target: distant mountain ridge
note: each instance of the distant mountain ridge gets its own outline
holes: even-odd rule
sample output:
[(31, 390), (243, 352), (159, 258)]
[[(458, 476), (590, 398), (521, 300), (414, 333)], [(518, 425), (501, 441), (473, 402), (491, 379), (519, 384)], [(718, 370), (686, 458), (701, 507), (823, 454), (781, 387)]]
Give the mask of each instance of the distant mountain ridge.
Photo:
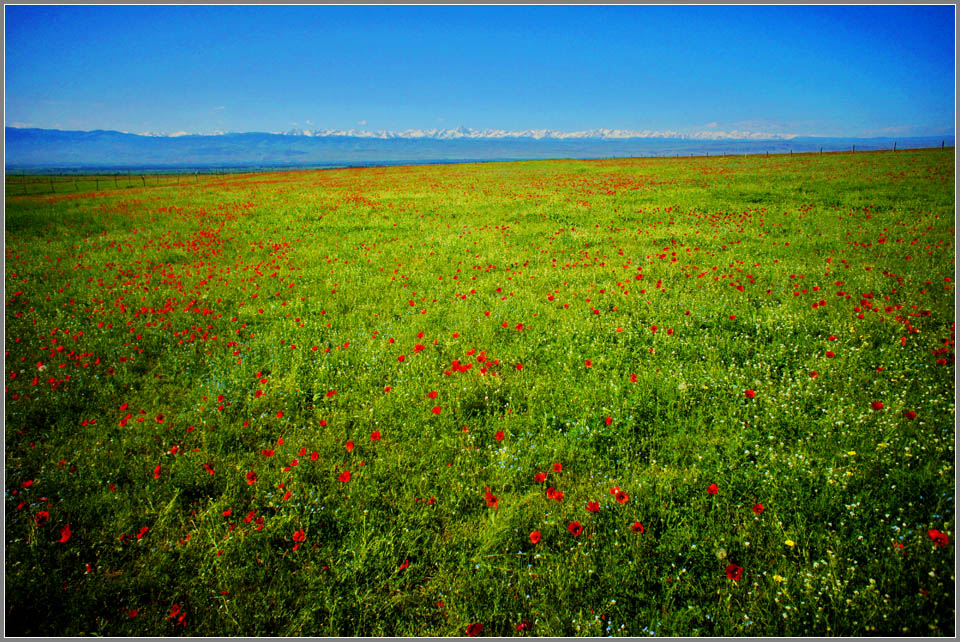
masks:
[[(77, 131), (5, 127), (5, 163), (6, 169), (108, 167), (192, 168), (246, 166), (280, 167), (390, 163), (446, 162), (562, 158), (600, 158), (609, 157), (802, 152), (850, 150), (891, 149), (894, 138), (817, 138), (786, 135), (757, 138), (748, 132), (726, 132), (724, 137), (701, 137), (673, 132), (639, 132), (599, 129), (576, 132), (559, 132), (552, 130), (526, 130), (522, 131), (457, 129), (409, 130), (402, 132), (363, 132), (352, 130), (293, 130), (282, 133), (238, 133), (150, 135), (103, 130)], [(954, 136), (897, 138), (899, 148), (954, 145)]]
[(652, 138), (687, 140), (783, 140), (794, 138), (798, 135), (741, 131), (705, 131), (690, 133), (683, 133), (675, 131), (633, 130), (597, 128), (588, 130), (570, 132), (548, 129), (533, 129), (514, 131), (499, 129), (475, 129), (459, 126), (452, 129), (410, 129), (399, 131), (334, 130), (330, 129), (292, 129), (282, 132), (285, 135), (316, 137), (347, 136), (351, 137), (388, 139), (395, 138), (427, 138), (439, 140), (464, 139), (487, 139), (528, 138), (538, 140), (558, 140), (581, 139), (612, 140)]
[[(475, 129), (459, 126), (451, 129), (436, 128), (428, 129), (409, 129), (397, 131), (383, 130), (375, 131), (352, 129), (345, 130), (292, 128), (281, 132), (263, 132), (272, 134), (321, 138), (326, 137), (345, 137), (391, 139), (395, 138), (448, 140), (455, 139), (505, 139), (510, 138), (544, 140), (591, 139), (602, 140), (613, 140), (637, 138), (660, 138), (685, 140), (787, 140), (800, 137), (796, 134), (757, 132), (738, 130), (728, 131), (716, 130), (687, 133), (675, 131), (635, 130), (600, 128), (571, 132), (549, 129), (508, 130), (491, 128)], [(226, 135), (222, 130), (203, 134), (180, 131), (172, 133), (158, 132), (142, 132), (138, 135), (154, 137), (179, 137), (191, 135)]]

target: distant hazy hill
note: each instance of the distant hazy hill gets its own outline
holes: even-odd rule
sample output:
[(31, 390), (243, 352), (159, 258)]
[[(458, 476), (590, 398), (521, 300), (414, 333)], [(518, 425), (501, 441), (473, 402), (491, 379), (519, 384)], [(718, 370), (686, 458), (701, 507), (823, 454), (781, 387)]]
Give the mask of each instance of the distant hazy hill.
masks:
[[(108, 131), (69, 131), (5, 127), (6, 169), (108, 167), (171, 167), (188, 168), (252, 166), (302, 166), (443, 161), (686, 155), (801, 152), (849, 150), (855, 144), (858, 150), (891, 149), (895, 139), (883, 138), (865, 139), (803, 138), (756, 140), (654, 137), (631, 137), (615, 130), (596, 130), (560, 136), (539, 130), (514, 134), (499, 131), (447, 130), (420, 132), (416, 135), (358, 135), (354, 132), (329, 132), (247, 133), (208, 135), (139, 135)], [(952, 138), (897, 138), (898, 148), (939, 146), (944, 139), (947, 145), (954, 145)]]

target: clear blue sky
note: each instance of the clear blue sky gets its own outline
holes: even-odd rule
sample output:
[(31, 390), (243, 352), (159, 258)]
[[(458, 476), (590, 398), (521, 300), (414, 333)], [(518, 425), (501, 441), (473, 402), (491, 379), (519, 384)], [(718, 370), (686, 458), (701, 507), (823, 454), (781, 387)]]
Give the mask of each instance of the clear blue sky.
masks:
[(142, 132), (279, 131), (293, 127), (380, 130), (466, 126), (473, 128), (581, 130), (595, 128), (694, 132), (722, 129), (847, 136), (952, 134), (955, 121), (955, 10), (953, 6), (393, 6), (5, 6), (5, 116), (7, 125)]

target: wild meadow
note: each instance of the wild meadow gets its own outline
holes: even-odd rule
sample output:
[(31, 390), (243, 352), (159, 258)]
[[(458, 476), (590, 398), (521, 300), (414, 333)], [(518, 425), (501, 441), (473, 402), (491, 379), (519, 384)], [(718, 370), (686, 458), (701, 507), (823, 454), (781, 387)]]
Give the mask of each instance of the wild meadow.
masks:
[(951, 636), (955, 634), (955, 167), (953, 149), (874, 153), (487, 163), (243, 174), (200, 182), (5, 197), (5, 625), (7, 635), (486, 636)]

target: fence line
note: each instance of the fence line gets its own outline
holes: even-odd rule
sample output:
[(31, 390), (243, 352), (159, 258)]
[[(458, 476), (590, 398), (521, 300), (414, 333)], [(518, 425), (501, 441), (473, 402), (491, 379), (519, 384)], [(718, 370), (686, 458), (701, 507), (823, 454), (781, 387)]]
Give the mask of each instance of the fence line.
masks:
[(225, 173), (237, 174), (250, 173), (250, 170), (234, 172), (225, 172), (219, 169), (214, 171), (185, 173), (160, 173), (142, 172), (78, 174), (29, 174), (25, 171), (5, 174), (5, 191), (7, 196), (73, 193), (84, 191), (99, 191), (103, 189), (121, 189), (155, 187), (167, 187), (175, 185), (188, 185), (222, 179)]

